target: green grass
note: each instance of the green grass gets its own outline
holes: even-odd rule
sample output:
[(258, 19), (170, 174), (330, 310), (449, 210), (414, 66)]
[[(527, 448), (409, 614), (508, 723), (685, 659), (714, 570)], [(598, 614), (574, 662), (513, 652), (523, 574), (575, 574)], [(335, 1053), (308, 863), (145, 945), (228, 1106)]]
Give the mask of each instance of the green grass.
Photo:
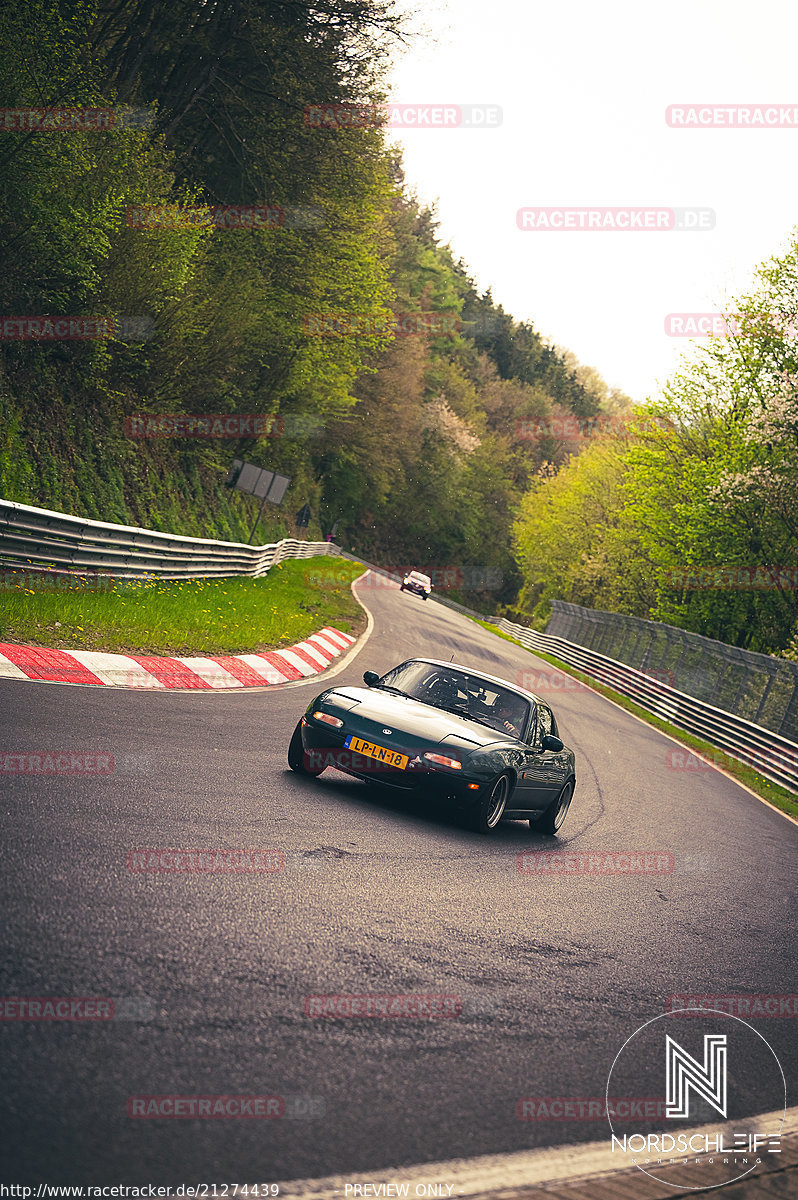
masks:
[(499, 630), (493, 625), (475, 618), (469, 618), (482, 627), (552, 665), (589, 686), (594, 690), (654, 727), (667, 734), (719, 767), (738, 780), (775, 807), (793, 817), (798, 817), (798, 798), (789, 790), (766, 779), (752, 768), (738, 761), (710, 743), (675, 726), (642, 708), (631, 700), (584, 673), (577, 670), (555, 657), (544, 652), (531, 651), (515, 638)]
[(21, 573), (15, 585), (8, 574), (3, 575), (0, 593), (0, 641), (68, 649), (174, 655), (247, 653), (293, 645), (327, 624), (356, 636), (366, 625), (366, 617), (350, 591), (350, 582), (366, 568), (349, 560), (328, 558), (287, 560), (259, 579), (234, 578), (217, 580), (167, 581), (117, 580), (108, 590), (98, 591), (96, 578), (71, 576), (69, 590), (50, 590), (54, 579)]

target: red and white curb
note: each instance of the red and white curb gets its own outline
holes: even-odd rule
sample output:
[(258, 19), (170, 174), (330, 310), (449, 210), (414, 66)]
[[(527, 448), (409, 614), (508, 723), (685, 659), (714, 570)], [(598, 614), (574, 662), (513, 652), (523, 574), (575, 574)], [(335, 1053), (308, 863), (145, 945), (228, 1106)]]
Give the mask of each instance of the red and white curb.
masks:
[(256, 654), (206, 657), (160, 657), (116, 654), (79, 650), (67, 651), (30, 646), (0, 643), (0, 678), (118, 687), (154, 689), (233, 689), (281, 684), (318, 674), (355, 642), (356, 638), (331, 627), (325, 627), (305, 640), (288, 648)]

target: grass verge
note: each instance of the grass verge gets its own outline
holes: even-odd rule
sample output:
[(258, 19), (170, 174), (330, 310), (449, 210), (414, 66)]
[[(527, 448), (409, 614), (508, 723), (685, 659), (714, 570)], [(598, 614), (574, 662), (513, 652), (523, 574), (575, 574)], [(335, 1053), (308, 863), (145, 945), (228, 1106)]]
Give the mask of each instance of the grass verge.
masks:
[(673, 725), (644, 709), (630, 699), (548, 653), (537, 651), (531, 651), (515, 638), (497, 629), (495, 625), (473, 618), (469, 618), (482, 627), (579, 680), (624, 709), (693, 750), (697, 756), (720, 768), (777, 808), (793, 817), (798, 819), (798, 797), (787, 789), (766, 779), (752, 768), (740, 762), (710, 743)]
[[(159, 655), (236, 654), (290, 646), (328, 624), (356, 637), (365, 627), (367, 618), (350, 591), (350, 583), (366, 568), (348, 560), (327, 557), (321, 559), (287, 560), (259, 579), (238, 578), (182, 581), (144, 580), (108, 580), (108, 587), (98, 591), (100, 577), (82, 576), (58, 577), (22, 572), (4, 575), (0, 601), (0, 637), (2, 641), (58, 648)], [(60, 579), (70, 584), (62, 591)]]

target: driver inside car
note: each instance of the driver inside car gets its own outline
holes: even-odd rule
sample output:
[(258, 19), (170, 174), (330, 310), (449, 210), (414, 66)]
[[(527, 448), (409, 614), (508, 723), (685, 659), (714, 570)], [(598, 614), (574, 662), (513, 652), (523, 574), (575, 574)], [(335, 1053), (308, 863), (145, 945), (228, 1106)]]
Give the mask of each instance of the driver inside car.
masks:
[(523, 717), (519, 712), (517, 706), (511, 697), (505, 693), (500, 693), (495, 701), (493, 709), (488, 718), (493, 726), (500, 731), (510, 733), (513, 737), (521, 738)]

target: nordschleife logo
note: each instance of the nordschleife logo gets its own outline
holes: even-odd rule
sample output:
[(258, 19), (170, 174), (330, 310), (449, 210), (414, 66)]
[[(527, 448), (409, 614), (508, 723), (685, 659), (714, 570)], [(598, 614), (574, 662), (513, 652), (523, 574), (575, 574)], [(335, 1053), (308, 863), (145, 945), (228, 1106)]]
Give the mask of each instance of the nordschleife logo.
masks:
[(689, 1117), (689, 1095), (691, 1090), (703, 1098), (723, 1117), (727, 1117), (727, 1080), (726, 1076), (727, 1044), (726, 1035), (704, 1034), (704, 1053), (703, 1064), (694, 1059), (677, 1041), (666, 1034), (666, 1118), (673, 1119)]
[[(748, 1022), (716, 1009), (684, 1011), (677, 1009), (648, 1020), (629, 1037), (615, 1056), (607, 1081), (606, 1108), (611, 1134), (611, 1151), (619, 1169), (635, 1166), (660, 1182), (686, 1190), (701, 1191), (731, 1183), (763, 1165), (773, 1168), (779, 1161), (780, 1135), (786, 1109), (786, 1086), (782, 1067), (770, 1043)], [(644, 1096), (660, 1100), (662, 1105), (642, 1128), (639, 1119), (632, 1121), (624, 1110), (614, 1111), (610, 1096)]]

